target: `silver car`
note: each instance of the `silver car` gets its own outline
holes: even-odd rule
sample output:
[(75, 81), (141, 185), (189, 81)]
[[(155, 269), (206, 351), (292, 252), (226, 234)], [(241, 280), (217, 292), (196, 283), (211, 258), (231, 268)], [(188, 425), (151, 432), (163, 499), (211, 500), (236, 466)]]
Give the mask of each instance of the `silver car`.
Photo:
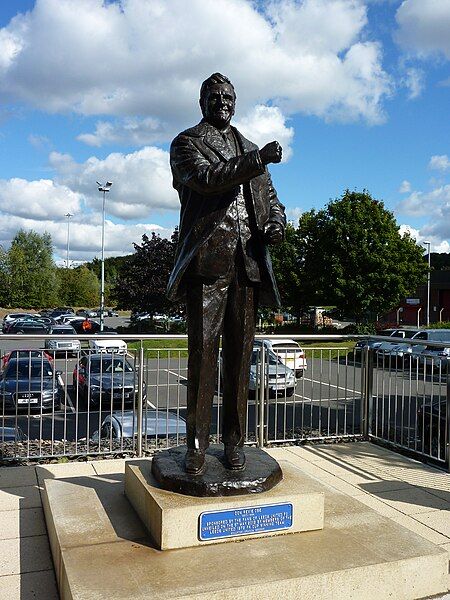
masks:
[[(148, 437), (186, 435), (186, 423), (184, 419), (178, 415), (169, 411), (157, 410), (146, 410), (143, 415), (143, 434)], [(132, 410), (122, 412), (118, 411), (107, 415), (103, 421), (100, 430), (102, 439), (112, 439), (115, 441), (127, 438), (133, 438), (137, 433), (137, 424), (136, 415)], [(93, 442), (98, 442), (99, 436), (98, 430), (92, 436)]]
[(45, 340), (45, 349), (51, 350), (55, 353), (60, 352), (75, 354), (79, 354), (81, 347), (80, 341), (75, 339), (64, 339), (64, 336), (69, 335), (76, 335), (75, 329), (70, 325), (58, 325), (51, 328), (50, 333), (55, 336), (55, 339), (49, 339)]
[[(284, 365), (280, 358), (270, 349), (265, 348), (265, 388), (268, 392), (270, 397), (282, 396), (291, 397), (295, 392), (296, 379), (294, 370)], [(254, 347), (252, 353), (251, 360), (249, 386), (249, 398), (255, 398), (257, 392), (260, 388), (261, 360), (261, 351), (259, 347)], [(221, 389), (223, 384), (222, 379), (222, 360), (220, 357), (219, 362), (220, 373), (219, 376)]]

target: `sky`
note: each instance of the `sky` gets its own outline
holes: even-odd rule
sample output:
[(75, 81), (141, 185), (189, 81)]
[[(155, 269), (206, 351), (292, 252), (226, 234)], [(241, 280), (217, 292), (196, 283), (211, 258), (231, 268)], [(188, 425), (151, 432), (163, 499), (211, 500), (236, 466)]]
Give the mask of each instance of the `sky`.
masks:
[(260, 145), (276, 139), (283, 145), (284, 161), (269, 168), (289, 220), (295, 223), (304, 211), (321, 208), (347, 190), (367, 190), (393, 212), (402, 231), (409, 230), (419, 243), (430, 241), (432, 251), (450, 253), (450, 0), (10, 0), (0, 3), (0, 243), (6, 250), (19, 228), (51, 233), (56, 261), (66, 259), (68, 212), (70, 217), (70, 259), (84, 261), (101, 255), (102, 200), (95, 181), (114, 183), (106, 198), (105, 256), (128, 254), (152, 230), (169, 237), (179, 219), (179, 200), (172, 186), (168, 151), (174, 135), (201, 120), (198, 100), (200, 83), (215, 71), (229, 76), (238, 95), (234, 123), (245, 136)]

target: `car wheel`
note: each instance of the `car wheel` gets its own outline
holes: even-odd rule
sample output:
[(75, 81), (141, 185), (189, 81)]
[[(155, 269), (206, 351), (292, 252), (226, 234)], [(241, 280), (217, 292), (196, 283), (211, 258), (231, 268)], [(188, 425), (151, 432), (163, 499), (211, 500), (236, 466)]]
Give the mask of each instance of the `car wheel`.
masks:
[(295, 372), (297, 378), (302, 378), (304, 374), (304, 370), (302, 369), (298, 370), (296, 370), (296, 374)]
[(287, 397), (291, 397), (293, 396), (295, 392), (295, 388), (293, 387), (291, 388), (287, 388), (286, 391), (286, 395)]

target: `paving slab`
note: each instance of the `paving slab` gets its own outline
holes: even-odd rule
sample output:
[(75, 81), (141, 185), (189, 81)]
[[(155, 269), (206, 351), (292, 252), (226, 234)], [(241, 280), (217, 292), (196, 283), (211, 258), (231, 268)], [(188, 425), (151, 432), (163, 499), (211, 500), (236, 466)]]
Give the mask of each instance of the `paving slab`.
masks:
[(0, 539), (5, 540), (17, 538), (23, 538), (33, 536), (46, 535), (46, 528), (42, 508), (41, 507), (10, 511), (0, 511)]
[[(308, 600), (333, 597), (333, 600), (382, 600), (386, 599), (409, 600), (447, 591), (448, 559), (446, 552), (354, 499), (325, 487), (325, 527), (323, 531), (296, 534), (175, 550), (158, 551), (149, 538), (131, 540), (125, 522), (120, 533), (115, 528), (116, 512), (95, 494), (83, 494), (81, 486), (73, 485), (73, 479), (67, 482), (62, 480), (48, 482), (49, 500), (45, 507), (53, 551), (59, 553), (60, 567), (57, 574), (62, 600), (142, 599), (150, 597), (156, 600), (170, 598), (209, 599), (303, 599)], [(77, 523), (78, 543), (74, 545), (67, 531), (71, 520)], [(68, 493), (67, 484), (72, 486), (71, 502), (63, 502), (56, 490), (60, 487), (63, 495)], [(122, 494), (119, 484), (109, 487), (112, 494)], [(75, 513), (75, 507), (83, 503), (84, 511)], [(110, 528), (102, 535), (109, 520)], [(135, 518), (127, 512), (123, 517)], [(111, 536), (111, 527), (117, 535)]]
[(125, 469), (125, 459), (111, 459), (109, 460), (98, 460), (91, 463), (95, 471), (98, 475), (107, 474), (124, 473)]
[(0, 578), (0, 598), (12, 600), (18, 599), (23, 600), (60, 600), (53, 569), (41, 571), (11, 575), (5, 575)]
[(377, 492), (376, 494), (380, 499), (405, 513), (410, 515), (429, 512), (435, 510), (450, 510), (450, 504), (443, 499), (427, 492), (420, 488), (412, 486), (405, 489)]
[(438, 532), (448, 537), (450, 542), (450, 510), (440, 510), (429, 513), (414, 515), (417, 520)]
[(0, 467), (0, 489), (4, 489), (14, 487), (20, 487), (36, 485), (37, 481), (36, 476), (35, 469), (28, 467)]
[(9, 510), (17, 510), (27, 508), (41, 507), (41, 501), (39, 489), (36, 482), (34, 485), (23, 487), (13, 487), (2, 489), (0, 489), (0, 511)]
[(51, 464), (43, 466), (36, 466), (36, 473), (39, 485), (42, 488), (44, 479), (49, 479), (68, 478), (86, 475), (95, 475), (95, 471), (91, 462), (71, 462), (69, 463), (55, 464)]
[(47, 535), (37, 536), (4, 540), (0, 540), (0, 577), (4, 575), (10, 575), (36, 571), (51, 570), (53, 566)]

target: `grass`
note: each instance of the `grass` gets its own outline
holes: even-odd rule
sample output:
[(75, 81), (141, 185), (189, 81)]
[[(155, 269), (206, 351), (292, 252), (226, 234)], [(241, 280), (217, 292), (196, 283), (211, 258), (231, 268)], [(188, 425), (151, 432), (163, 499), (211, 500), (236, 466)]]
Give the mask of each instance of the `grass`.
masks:
[[(161, 339), (143, 340), (144, 352), (144, 356), (147, 358), (174, 359), (183, 358), (187, 358), (188, 355), (187, 350), (187, 339), (177, 339), (173, 340), (161, 338)], [(140, 342), (133, 342), (128, 344), (129, 350), (138, 350), (140, 347)]]
[[(161, 359), (169, 359), (187, 358), (187, 339), (181, 339), (173, 340), (163, 338), (159, 339), (145, 340), (143, 343), (145, 357), (154, 359), (159, 357)], [(353, 351), (355, 342), (350, 340), (342, 342), (299, 342), (307, 354), (307, 358), (320, 358), (321, 354), (324, 359), (334, 359), (338, 357), (343, 358), (348, 352)], [(128, 345), (130, 350), (138, 350), (140, 346), (140, 342), (133, 342)]]

